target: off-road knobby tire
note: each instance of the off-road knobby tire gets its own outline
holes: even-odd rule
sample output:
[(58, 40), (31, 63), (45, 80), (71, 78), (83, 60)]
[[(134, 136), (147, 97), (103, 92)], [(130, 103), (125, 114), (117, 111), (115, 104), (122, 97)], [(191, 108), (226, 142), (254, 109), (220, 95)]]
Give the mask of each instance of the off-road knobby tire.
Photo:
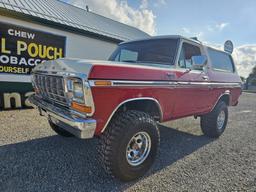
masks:
[[(100, 157), (101, 163), (106, 171), (106, 172), (115, 177), (123, 181), (128, 181), (136, 179), (142, 176), (149, 170), (155, 159), (160, 140), (160, 136), (157, 124), (151, 116), (143, 112), (132, 110), (118, 114), (113, 118), (107, 128), (100, 137), (100, 141), (99, 143), (98, 150)], [(137, 133), (142, 131), (145, 132), (150, 136), (151, 142), (151, 149), (147, 157), (140, 165), (134, 166), (129, 164), (126, 158), (126, 151), (127, 145), (132, 137)]]
[(75, 136), (62, 128), (56, 125), (50, 120), (48, 120), (49, 124), (53, 131), (54, 131), (59, 135), (65, 137), (72, 137)]
[[(211, 138), (218, 138), (224, 131), (226, 127), (228, 119), (228, 108), (225, 102), (223, 101), (219, 101), (212, 111), (209, 113), (205, 115), (201, 116), (201, 118), (200, 122), (202, 131), (204, 134), (205, 135)], [(217, 119), (219, 114), (223, 109), (225, 113), (225, 121), (221, 129), (218, 129), (217, 126)]]

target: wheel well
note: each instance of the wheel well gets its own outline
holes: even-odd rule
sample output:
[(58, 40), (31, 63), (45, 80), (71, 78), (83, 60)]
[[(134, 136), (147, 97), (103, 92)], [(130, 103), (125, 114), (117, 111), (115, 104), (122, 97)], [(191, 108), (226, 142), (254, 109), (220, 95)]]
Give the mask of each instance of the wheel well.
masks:
[(230, 95), (226, 94), (225, 94), (221, 96), (219, 100), (220, 101), (224, 101), (228, 107), (230, 104)]
[(160, 106), (157, 102), (157, 101), (152, 100), (148, 99), (144, 99), (142, 100), (137, 100), (129, 101), (121, 105), (115, 113), (116, 115), (118, 112), (122, 112), (130, 110), (134, 110), (141, 111), (147, 113), (152, 116), (155, 120), (160, 121), (161, 121), (162, 117), (162, 114)]

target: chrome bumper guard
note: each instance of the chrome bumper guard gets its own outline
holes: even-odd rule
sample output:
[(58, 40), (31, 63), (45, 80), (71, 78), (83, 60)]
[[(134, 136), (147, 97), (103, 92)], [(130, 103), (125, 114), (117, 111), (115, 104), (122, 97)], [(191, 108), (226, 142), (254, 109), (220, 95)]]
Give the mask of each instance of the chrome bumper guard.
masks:
[(71, 114), (67, 109), (63, 109), (55, 106), (52, 104), (44, 101), (39, 98), (35, 95), (33, 95), (29, 97), (29, 101), (34, 107), (39, 109), (40, 115), (46, 116), (51, 121), (56, 125), (60, 127), (69, 132), (75, 136), (79, 138), (85, 139), (92, 138), (94, 135), (96, 127), (96, 120), (87, 118), (83, 118), (77, 117)]

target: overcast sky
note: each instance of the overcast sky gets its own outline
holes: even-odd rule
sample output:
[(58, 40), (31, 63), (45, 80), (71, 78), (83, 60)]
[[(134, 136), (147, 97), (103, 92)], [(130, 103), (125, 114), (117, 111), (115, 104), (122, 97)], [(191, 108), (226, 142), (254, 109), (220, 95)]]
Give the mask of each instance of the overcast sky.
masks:
[(183, 35), (187, 37), (197, 36), (202, 41), (215, 45), (222, 45), (227, 39), (231, 39), (233, 41), (236, 48), (233, 55), (237, 62), (239, 74), (246, 77), (254, 66), (256, 65), (256, 0), (63, 0), (69, 3), (84, 8), (87, 3), (91, 11), (133, 26), (137, 27), (146, 32), (152, 35), (165, 35), (176, 34)]

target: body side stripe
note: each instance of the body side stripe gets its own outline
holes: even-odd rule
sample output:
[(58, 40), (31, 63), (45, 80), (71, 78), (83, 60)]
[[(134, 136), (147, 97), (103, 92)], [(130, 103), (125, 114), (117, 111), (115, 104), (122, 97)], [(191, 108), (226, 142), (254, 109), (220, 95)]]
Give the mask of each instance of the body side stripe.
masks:
[[(155, 86), (159, 87), (160, 86), (165, 86), (179, 88), (184, 88), (189, 87), (187, 88), (193, 87), (197, 87), (208, 86), (212, 88), (225, 87), (233, 88), (237, 87), (241, 87), (241, 83), (236, 83), (218, 82), (199, 82), (193, 81), (195, 82), (183, 81), (133, 81), (127, 80), (129, 81), (121, 80), (105, 80), (111, 82), (111, 85), (107, 85), (107, 87), (112, 86), (119, 86), (123, 87), (128, 86), (151, 86), (149, 87)], [(89, 80), (89, 82), (90, 86), (95, 87), (100, 87), (94, 84), (94, 82), (98, 80)]]

